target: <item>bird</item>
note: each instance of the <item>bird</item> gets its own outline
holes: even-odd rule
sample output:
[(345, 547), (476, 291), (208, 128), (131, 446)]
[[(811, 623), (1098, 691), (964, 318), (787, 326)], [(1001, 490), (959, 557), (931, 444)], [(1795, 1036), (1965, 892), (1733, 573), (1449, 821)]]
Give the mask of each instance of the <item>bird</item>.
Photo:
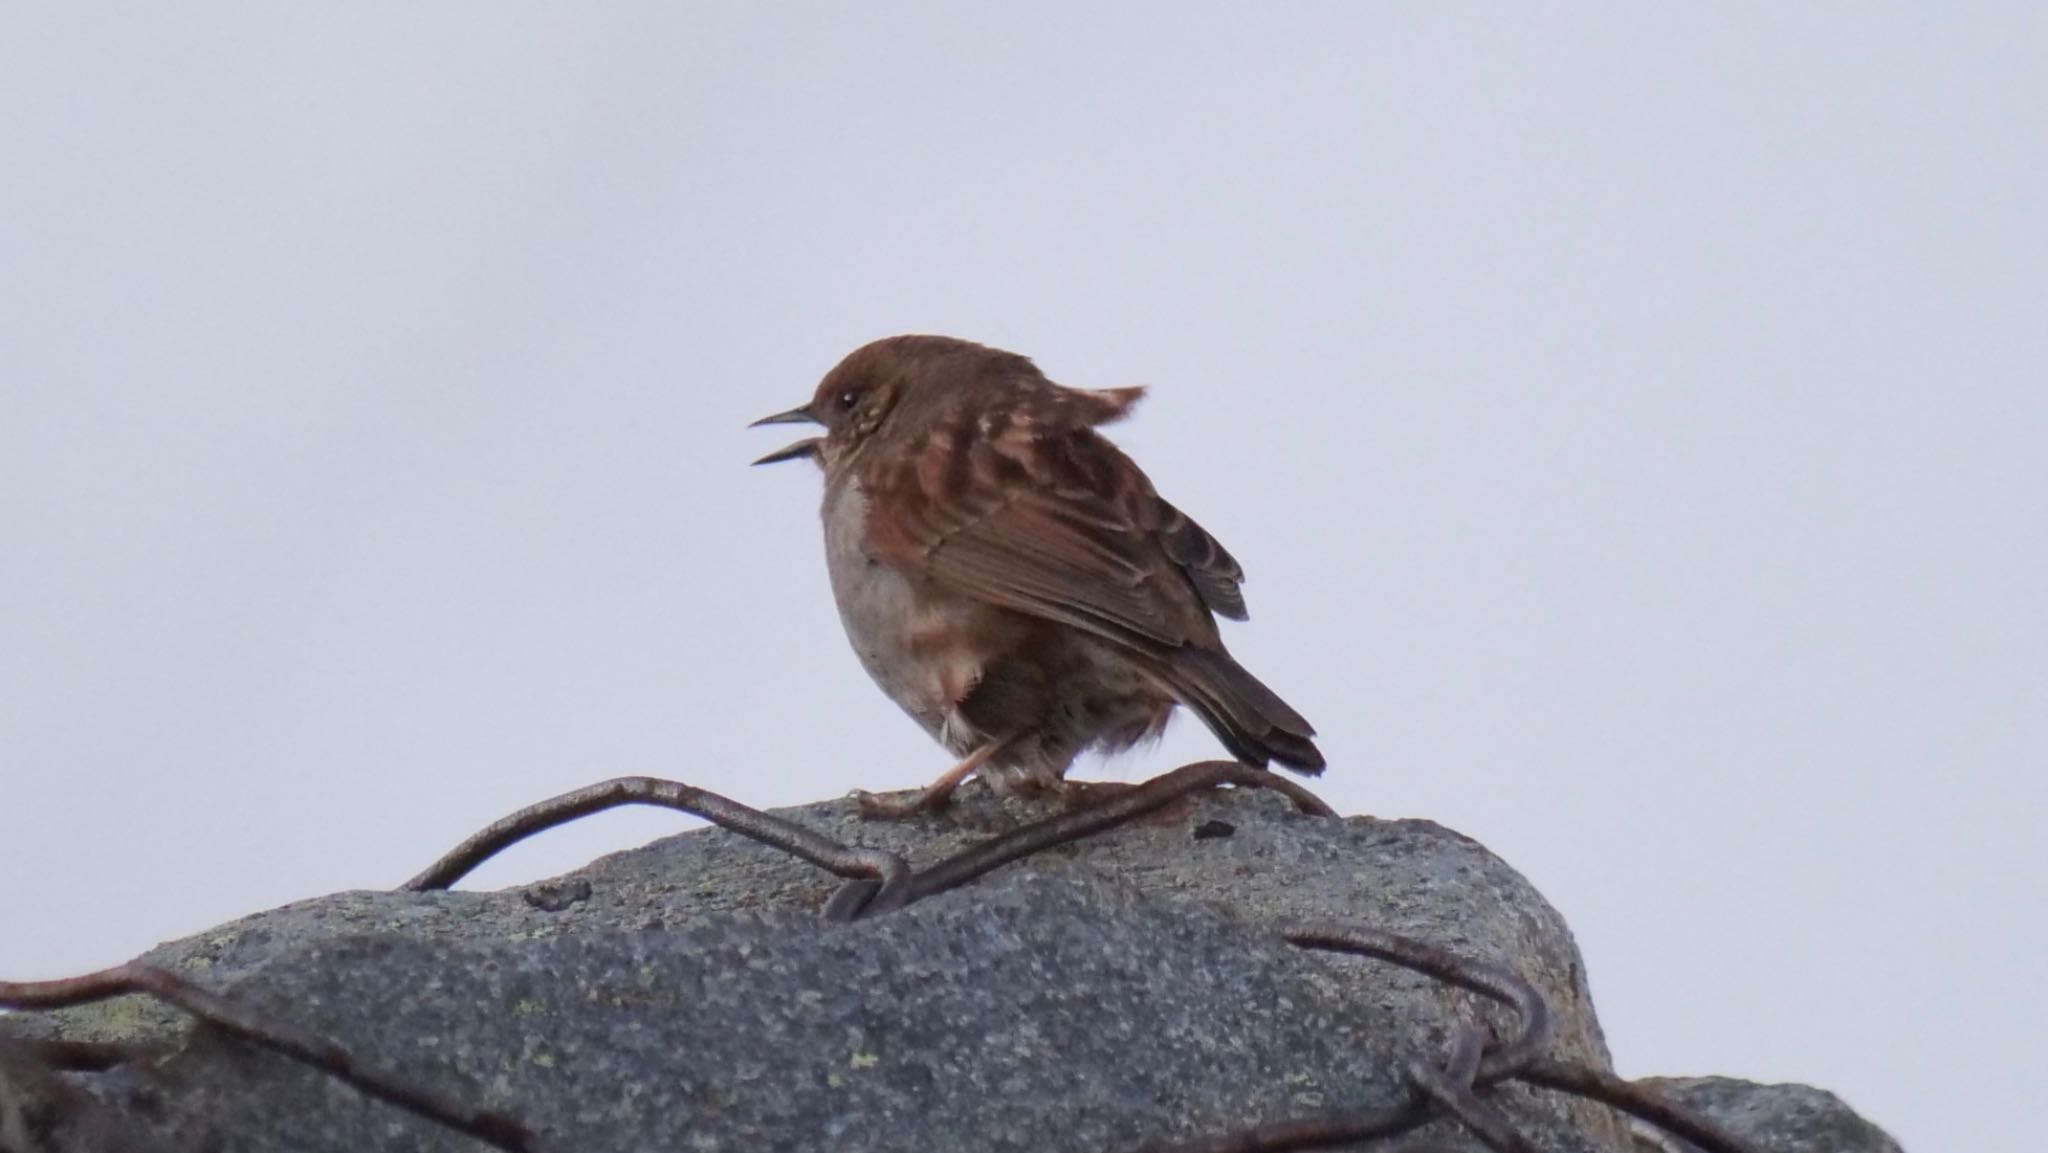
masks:
[(825, 478), (821, 511), (828, 573), (844, 630), (862, 665), (881, 690), (958, 759), (951, 769), (905, 798), (855, 792), (865, 816), (893, 819), (943, 808), (960, 782), (977, 775), (1001, 796), (1066, 791), (1065, 773), (1084, 750), (1117, 754), (1160, 734), (1177, 705), (1195, 713), (1239, 762), (1314, 775), (1326, 767), (1309, 722), (1228, 654), (1215, 618), (1247, 620), (1240, 565), (1209, 532), (1159, 495), (1143, 470), (1097, 429), (1125, 418), (1146, 392), (1142, 386), (1084, 390), (1054, 383), (1023, 355), (947, 336), (911, 334), (878, 339), (851, 352), (825, 375), (806, 404), (756, 420), (751, 427), (808, 422), (823, 429), (753, 463), (812, 459)]

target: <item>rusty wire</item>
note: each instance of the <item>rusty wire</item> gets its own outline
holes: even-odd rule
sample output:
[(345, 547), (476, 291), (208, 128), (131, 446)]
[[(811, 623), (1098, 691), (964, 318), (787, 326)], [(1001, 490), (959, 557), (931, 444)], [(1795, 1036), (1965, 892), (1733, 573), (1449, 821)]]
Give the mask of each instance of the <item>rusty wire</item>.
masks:
[(1535, 1145), (1515, 1128), (1510, 1120), (1480, 1096), (1479, 1087), (1466, 1069), (1438, 1068), (1427, 1060), (1418, 1058), (1410, 1062), (1406, 1070), (1409, 1085), (1447, 1115), (1456, 1119), (1490, 1148), (1500, 1153), (1538, 1153)]
[[(1363, 926), (1291, 930), (1283, 938), (1298, 948), (1378, 959), (1476, 993), (1512, 1009), (1518, 1026), (1508, 1038), (1493, 1043), (1481, 1029), (1460, 1030), (1441, 1064), (1419, 1055), (1401, 1069), (1408, 1098), (1385, 1108), (1273, 1123), (1193, 1143), (1147, 1145), (1141, 1153), (1294, 1153), (1400, 1136), (1441, 1117), (1452, 1118), (1497, 1153), (1535, 1153), (1535, 1148), (1483, 1094), (1495, 1084), (1512, 1081), (1600, 1102), (1689, 1141), (1704, 1153), (1754, 1153), (1711, 1122), (1608, 1072), (1542, 1058), (1553, 1025), (1549, 1002), (1521, 975), (1425, 942)], [(1333, 817), (1335, 812), (1303, 787), (1274, 774), (1232, 762), (1194, 763), (1113, 793), (1108, 800), (1028, 823), (917, 871), (894, 852), (842, 844), (811, 829), (688, 784), (648, 777), (621, 777), (527, 806), (478, 832), (402, 886), (407, 891), (445, 890), (493, 856), (529, 836), (606, 809), (635, 803), (694, 813), (729, 831), (791, 854), (844, 880), (820, 910), (827, 921), (846, 922), (881, 915), (970, 883), (1005, 864), (1115, 828), (1182, 798), (1223, 785), (1274, 789), (1307, 814)], [(363, 1093), (512, 1153), (540, 1148), (533, 1133), (502, 1112), (473, 1109), (363, 1064), (341, 1045), (253, 1015), (160, 967), (133, 962), (86, 976), (43, 982), (0, 982), (0, 1007), (50, 1009), (134, 993), (156, 997), (231, 1035), (332, 1075)], [(122, 1061), (120, 1049), (44, 1042), (43, 1055), (54, 1067), (98, 1070)], [(1434, 1153), (1442, 1146), (1427, 1141), (1403, 1153)]]
[(1147, 1145), (1140, 1153), (1284, 1153), (1332, 1148), (1405, 1134), (1442, 1115), (1454, 1117), (1490, 1148), (1506, 1153), (1524, 1153), (1534, 1148), (1479, 1092), (1501, 1082), (1514, 1081), (1603, 1103), (1687, 1140), (1704, 1153), (1755, 1153), (1716, 1124), (1611, 1073), (1541, 1057), (1549, 1036), (1551, 1013), (1547, 1002), (1528, 980), (1509, 970), (1461, 956), (1437, 945), (1377, 930), (1354, 928), (1340, 933), (1321, 929), (1285, 934), (1287, 942), (1303, 948), (1372, 957), (1472, 991), (1514, 1009), (1521, 1025), (1511, 1038), (1473, 1054), (1473, 1036), (1461, 1035), (1449, 1061), (1440, 1069), (1423, 1060), (1412, 1060), (1404, 1071), (1411, 1093), (1407, 1100), (1382, 1109), (1338, 1113), (1262, 1126), (1203, 1142)]
[(964, 885), (997, 868), (1050, 847), (1076, 841), (1150, 813), (1181, 798), (1222, 785), (1272, 789), (1290, 798), (1302, 812), (1320, 816), (1336, 815), (1323, 801), (1288, 779), (1235, 762), (1210, 761), (1191, 764), (1111, 794), (1106, 800), (1027, 824), (962, 851), (919, 873), (895, 853), (844, 845), (809, 828), (693, 786), (651, 777), (621, 777), (575, 790), (520, 809), (475, 834), (405, 884), (406, 891), (447, 889), (497, 854), (528, 837), (594, 813), (626, 805), (647, 805), (691, 813), (736, 834), (787, 852), (847, 880), (824, 906), (827, 920), (850, 921), (890, 911)]
[(871, 878), (886, 884), (903, 880), (909, 868), (898, 856), (883, 851), (846, 846), (807, 828), (694, 786), (653, 777), (635, 776), (606, 780), (523, 808), (479, 831), (400, 887), (407, 891), (445, 890), (506, 848), (538, 833), (611, 808), (637, 804), (667, 808), (699, 816), (723, 828), (779, 849), (844, 878)]
[(137, 961), (80, 976), (35, 982), (0, 982), (0, 1009), (57, 1009), (132, 994), (144, 994), (177, 1008), (227, 1034), (332, 1075), (363, 1094), (475, 1138), (508, 1153), (527, 1153), (536, 1148), (531, 1133), (505, 1114), (491, 1110), (472, 1109), (448, 1097), (361, 1062), (350, 1050), (328, 1039), (279, 1022), (264, 1019), (166, 969)]

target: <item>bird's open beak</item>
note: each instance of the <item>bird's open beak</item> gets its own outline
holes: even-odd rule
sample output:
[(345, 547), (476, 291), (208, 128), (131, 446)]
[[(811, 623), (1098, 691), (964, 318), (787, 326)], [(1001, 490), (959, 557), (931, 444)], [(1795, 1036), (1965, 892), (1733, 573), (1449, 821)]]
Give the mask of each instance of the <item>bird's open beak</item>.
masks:
[[(759, 465), (807, 457), (816, 457), (823, 437), (813, 437), (800, 440), (756, 460), (752, 464)], [(795, 408), (753, 421), (748, 427), (759, 427), (767, 425), (797, 423), (819, 423), (806, 405)]]
[(748, 427), (758, 427), (775, 424), (804, 423), (819, 423), (817, 419), (805, 405), (758, 419), (750, 423)]

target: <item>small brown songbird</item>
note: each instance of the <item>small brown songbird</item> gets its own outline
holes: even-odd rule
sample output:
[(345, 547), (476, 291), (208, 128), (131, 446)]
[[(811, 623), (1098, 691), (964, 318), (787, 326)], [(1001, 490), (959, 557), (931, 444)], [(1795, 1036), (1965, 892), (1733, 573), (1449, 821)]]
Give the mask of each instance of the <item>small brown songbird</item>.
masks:
[(871, 815), (902, 815), (943, 805), (960, 781), (976, 772), (1002, 793), (1058, 788), (1073, 759), (1090, 745), (1115, 753), (1161, 732), (1177, 702), (1195, 711), (1239, 761), (1316, 773), (1325, 766), (1307, 721), (1230, 657), (1212, 615), (1246, 619), (1239, 565), (1212, 536), (1160, 496), (1139, 467), (1094, 429), (1126, 416), (1144, 389), (1081, 390), (1054, 384), (1023, 356), (945, 336), (909, 335), (878, 340), (854, 351), (826, 375), (807, 404), (754, 423), (816, 423), (826, 431), (757, 460), (756, 464), (810, 457), (824, 470), (823, 522), (829, 573), (845, 631), (876, 684), (961, 761), (905, 802), (861, 796)]

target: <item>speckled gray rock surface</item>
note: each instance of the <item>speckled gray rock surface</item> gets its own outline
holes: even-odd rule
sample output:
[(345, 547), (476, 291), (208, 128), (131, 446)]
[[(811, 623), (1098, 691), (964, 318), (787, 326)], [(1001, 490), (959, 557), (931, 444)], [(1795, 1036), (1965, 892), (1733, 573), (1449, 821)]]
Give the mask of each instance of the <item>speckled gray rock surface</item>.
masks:
[(1675, 1101), (1720, 1123), (1729, 1133), (1776, 1153), (1901, 1153), (1900, 1145), (1880, 1128), (1858, 1115), (1834, 1094), (1801, 1084), (1760, 1084), (1723, 1077), (1651, 1078), (1642, 1082)]
[(168, 1147), (143, 1130), (140, 1124), (112, 1109), (101, 1107), (83, 1088), (50, 1071), (30, 1046), (0, 1035), (0, 1153), (106, 1153), (117, 1149), (126, 1153), (171, 1153)]
[[(1280, 927), (1367, 925), (1423, 938), (1517, 969), (1540, 988), (1559, 1012), (1553, 1056), (1605, 1066), (1606, 1052), (1566, 924), (1521, 877), (1474, 842), (1429, 823), (1306, 818), (1272, 795), (1239, 792), (1202, 798), (1141, 822), (1007, 866), (966, 888), (854, 926), (827, 924), (815, 915), (837, 883), (814, 868), (716, 829), (684, 833), (536, 886), (493, 893), (347, 893), (305, 902), (229, 924), (150, 954), (252, 1008), (322, 1031), (370, 1060), (470, 1102), (514, 1112), (560, 1150), (1020, 1150), (1106, 1153), (1397, 1098), (1403, 1061), (1441, 1053), (1459, 1024), (1508, 1020), (1473, 996), (1375, 961), (1304, 953), (1279, 940)], [(179, 1051), (151, 1066), (85, 1079), (116, 1116), (181, 1149), (455, 1149), (475, 1146), (280, 1060), (130, 1002), (7, 1021), (8, 1029), (81, 1038), (172, 1041)], [(890, 849), (925, 865), (1029, 814), (970, 790), (950, 815), (896, 826), (862, 823), (837, 801), (783, 813), (843, 841)], [(1546, 1150), (1630, 1149), (1628, 1127), (1602, 1107), (1510, 1086), (1492, 1096)], [(1450, 1147), (1479, 1147), (1439, 1126)]]

